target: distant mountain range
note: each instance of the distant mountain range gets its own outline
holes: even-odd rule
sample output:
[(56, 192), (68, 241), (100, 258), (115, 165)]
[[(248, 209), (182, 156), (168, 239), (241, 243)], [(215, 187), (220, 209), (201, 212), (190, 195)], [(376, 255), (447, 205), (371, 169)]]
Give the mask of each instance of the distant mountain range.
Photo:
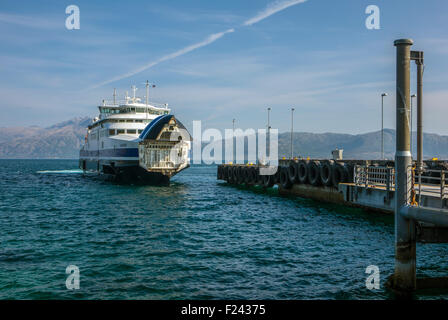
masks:
[[(86, 128), (92, 119), (88, 117), (81, 117), (62, 122), (46, 128), (34, 127), (16, 127), (0, 128), (0, 158), (9, 158), (22, 159), (26, 158), (43, 159), (57, 158), (64, 159), (76, 159), (83, 142), (86, 132)], [(355, 135), (347, 134), (294, 132), (294, 144), (293, 148), (294, 156), (301, 156), (315, 158), (327, 158), (331, 156), (331, 150), (337, 148), (344, 149), (344, 158), (359, 159), (379, 159), (381, 155), (381, 131)], [(424, 158), (435, 157), (443, 159), (448, 159), (448, 137), (435, 134), (424, 134)], [(385, 156), (393, 160), (395, 149), (395, 130), (386, 129), (384, 134), (385, 144)], [(279, 138), (279, 156), (290, 156), (290, 133), (280, 133)], [(413, 136), (414, 156), (416, 151), (416, 133)]]
[(47, 128), (33, 127), (18, 127), (0, 128), (0, 158), (33, 158), (37, 159), (42, 158), (72, 158), (70, 159), (78, 158), (80, 148), (84, 140), (86, 132), (86, 128), (92, 119), (88, 117), (76, 118), (56, 124)]

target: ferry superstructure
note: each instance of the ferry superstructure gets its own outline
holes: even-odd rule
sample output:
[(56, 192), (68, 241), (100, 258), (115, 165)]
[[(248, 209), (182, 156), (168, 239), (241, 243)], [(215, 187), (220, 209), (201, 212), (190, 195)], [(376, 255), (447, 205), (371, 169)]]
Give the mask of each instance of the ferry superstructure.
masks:
[[(181, 122), (172, 115), (167, 104), (149, 103), (148, 98), (144, 104), (139, 98), (135, 96), (136, 89), (133, 85), (133, 97), (129, 97), (127, 92), (124, 101), (116, 101), (116, 94), (114, 89), (114, 99), (110, 102), (104, 100), (99, 107), (99, 114), (88, 127), (85, 142), (80, 151), (79, 166), (84, 172), (94, 172), (123, 182), (136, 182), (150, 184), (169, 184), (170, 178), (190, 165), (189, 153), (191, 146), (191, 136)], [(148, 82), (146, 98), (148, 96)]]

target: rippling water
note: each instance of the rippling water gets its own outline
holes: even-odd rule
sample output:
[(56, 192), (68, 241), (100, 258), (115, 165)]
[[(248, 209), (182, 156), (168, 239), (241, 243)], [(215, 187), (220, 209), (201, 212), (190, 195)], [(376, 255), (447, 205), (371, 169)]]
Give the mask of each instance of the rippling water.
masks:
[[(193, 166), (175, 177), (170, 187), (120, 185), (102, 181), (94, 176), (85, 176), (77, 169), (77, 160), (0, 160), (0, 299), (316, 299), (383, 299), (391, 297), (384, 288), (384, 283), (393, 270), (393, 217), (297, 198), (279, 197), (274, 190), (235, 188), (216, 180), (216, 166)], [(418, 275), (433, 276), (448, 275), (447, 245), (418, 245)], [(370, 291), (365, 288), (365, 268), (371, 264), (379, 266), (381, 273), (381, 290)], [(80, 268), (80, 290), (67, 291), (65, 269), (70, 263)], [(416, 298), (448, 298), (432, 293), (426, 293)]]

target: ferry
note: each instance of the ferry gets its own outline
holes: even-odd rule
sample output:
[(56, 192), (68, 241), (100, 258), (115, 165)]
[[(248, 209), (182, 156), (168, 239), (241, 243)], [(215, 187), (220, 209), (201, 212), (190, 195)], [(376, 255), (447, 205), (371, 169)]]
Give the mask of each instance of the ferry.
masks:
[(136, 96), (136, 87), (132, 86), (133, 96), (129, 97), (127, 91), (123, 101), (117, 101), (115, 88), (112, 101), (103, 100), (99, 107), (99, 116), (94, 118), (92, 123), (88, 126), (84, 144), (80, 150), (79, 161), (79, 167), (85, 172), (93, 172), (112, 180), (130, 183), (139, 183), (157, 185), (169, 185), (171, 177), (189, 167), (190, 162), (191, 136), (183, 124), (172, 114), (167, 104), (161, 104), (148, 101), (149, 87), (156, 87), (146, 82), (146, 102), (142, 104), (142, 99)]

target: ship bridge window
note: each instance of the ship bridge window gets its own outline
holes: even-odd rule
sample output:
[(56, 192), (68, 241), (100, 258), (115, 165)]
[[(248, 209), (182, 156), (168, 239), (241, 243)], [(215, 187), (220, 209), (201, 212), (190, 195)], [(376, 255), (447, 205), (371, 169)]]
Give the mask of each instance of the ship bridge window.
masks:
[(138, 132), (138, 134), (141, 134), (143, 131), (143, 129), (139, 129)]
[(115, 129), (110, 129), (109, 132), (109, 136), (111, 136), (115, 135)]
[(120, 134), (124, 134), (125, 132), (125, 130), (123, 129), (117, 129), (117, 135)]
[(136, 134), (136, 129), (127, 129), (127, 133), (130, 134)]

